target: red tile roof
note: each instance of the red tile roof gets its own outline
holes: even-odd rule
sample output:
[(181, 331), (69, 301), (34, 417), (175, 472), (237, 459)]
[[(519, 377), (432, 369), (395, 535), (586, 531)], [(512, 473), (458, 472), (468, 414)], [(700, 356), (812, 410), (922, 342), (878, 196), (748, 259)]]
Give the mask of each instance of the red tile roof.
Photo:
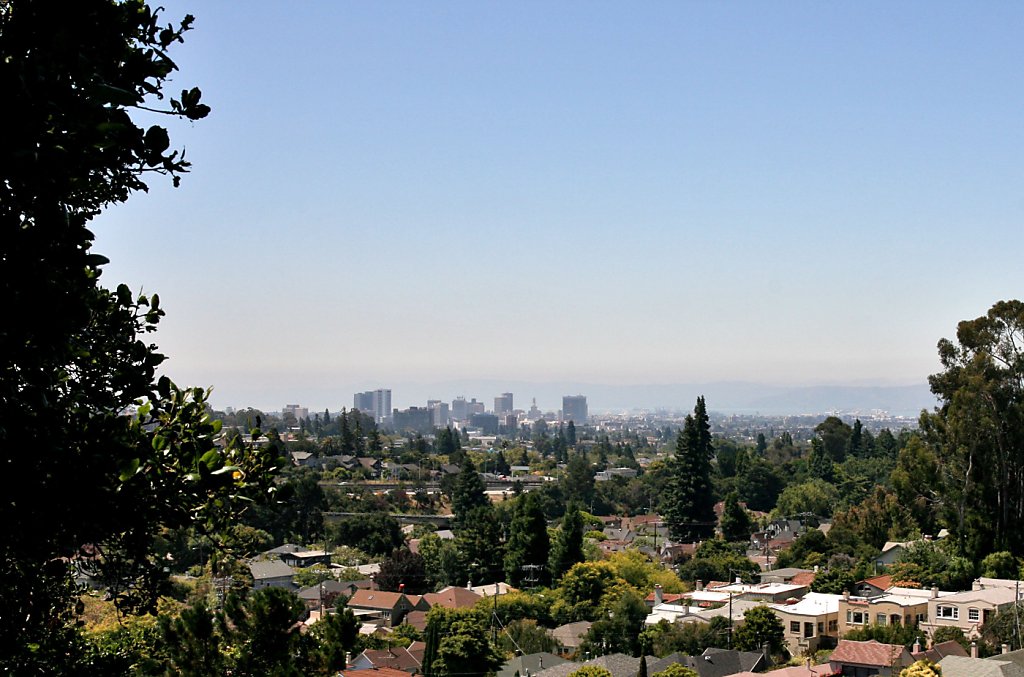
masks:
[(884, 591), (893, 586), (893, 577), (887, 574), (884, 574), (864, 579), (862, 582), (871, 585)]
[(839, 640), (838, 645), (829, 658), (831, 663), (852, 663), (862, 665), (890, 667), (898, 663), (905, 653), (909, 654), (904, 646), (880, 643), (874, 640), (864, 641)]

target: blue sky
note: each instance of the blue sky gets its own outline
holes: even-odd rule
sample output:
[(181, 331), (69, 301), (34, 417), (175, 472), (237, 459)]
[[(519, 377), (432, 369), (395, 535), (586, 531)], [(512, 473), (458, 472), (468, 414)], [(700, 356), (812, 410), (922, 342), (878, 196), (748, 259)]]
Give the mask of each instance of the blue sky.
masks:
[(171, 130), (196, 166), (177, 191), (159, 183), (98, 219), (96, 250), (112, 258), (103, 280), (159, 292), (168, 313), (157, 338), (172, 377), (183, 384), (215, 386), (214, 404), (276, 409), (287, 401), (334, 409), (351, 403), (352, 390), (391, 385), (402, 407), (401, 384), (472, 378), (634, 384), (734, 380), (779, 384), (913, 384), (938, 369), (935, 342), (1000, 299), (1019, 297), (1024, 279), (1022, 83), (1024, 5), (1017, 3), (405, 2), (173, 2), (165, 3), (168, 17), (195, 13), (197, 27), (174, 53), (181, 70), (173, 87), (199, 85), (214, 111), (208, 119)]

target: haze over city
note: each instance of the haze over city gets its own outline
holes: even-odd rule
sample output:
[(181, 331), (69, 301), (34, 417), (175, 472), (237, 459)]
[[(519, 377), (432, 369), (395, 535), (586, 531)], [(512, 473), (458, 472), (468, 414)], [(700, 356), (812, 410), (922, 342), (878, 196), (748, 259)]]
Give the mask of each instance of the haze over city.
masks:
[(184, 385), (213, 385), (213, 404), (277, 409), (287, 401), (337, 409), (362, 389), (391, 387), (398, 407), (418, 404), (419, 392), (453, 381), (496, 383), (488, 392), (434, 392), (441, 399), (466, 393), (487, 399), (517, 383), (631, 386), (743, 381), (769, 386), (920, 386), (939, 368), (935, 343), (954, 334), (957, 321), (982, 315), (994, 300), (1020, 295), (1022, 127), (1020, 4), (653, 3), (640, 6), (605, 3), (245, 3), (165, 3), (169, 16), (197, 13), (196, 29), (176, 57), (183, 76), (170, 88), (199, 85), (214, 112), (201, 123), (171, 129), (195, 167), (176, 191), (163, 182), (96, 220), (97, 251), (111, 258), (103, 280), (160, 293), (168, 314), (156, 336), (172, 378)]

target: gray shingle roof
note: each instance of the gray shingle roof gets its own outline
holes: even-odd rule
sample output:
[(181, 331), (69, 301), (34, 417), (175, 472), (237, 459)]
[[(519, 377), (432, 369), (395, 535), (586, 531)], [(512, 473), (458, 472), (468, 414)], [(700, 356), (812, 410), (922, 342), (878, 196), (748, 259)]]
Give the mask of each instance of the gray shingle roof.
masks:
[(271, 560), (267, 561), (255, 561), (248, 564), (254, 580), (261, 580), (273, 578), (290, 577), (294, 575), (294, 569), (280, 560)]

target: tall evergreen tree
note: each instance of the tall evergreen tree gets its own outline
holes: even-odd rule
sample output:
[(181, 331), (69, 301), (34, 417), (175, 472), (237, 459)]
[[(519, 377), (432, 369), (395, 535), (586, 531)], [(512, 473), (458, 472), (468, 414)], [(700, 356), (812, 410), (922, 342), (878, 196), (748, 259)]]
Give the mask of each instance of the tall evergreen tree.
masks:
[(489, 501), (485, 493), (486, 487), (472, 460), (466, 457), (458, 474), (452, 494), (452, 507), (456, 521), (461, 524), (465, 522), (465, 518), (468, 512), (475, 508), (489, 506)]
[(544, 513), (535, 494), (527, 493), (518, 499), (511, 524), (504, 561), (506, 581), (513, 586), (521, 586), (525, 581), (536, 585), (546, 585), (548, 578), (547, 568), (550, 545)]
[(722, 517), (720, 523), (722, 533), (725, 540), (731, 542), (748, 540), (752, 530), (752, 525), (749, 515), (739, 502), (738, 492), (732, 491), (725, 497)]
[(589, 462), (585, 453), (581, 452), (576, 452), (569, 455), (567, 466), (562, 478), (562, 489), (567, 501), (574, 501), (587, 507), (592, 503), (594, 495), (594, 471)]
[(583, 520), (578, 505), (571, 503), (568, 507), (563, 519), (552, 550), (551, 563), (551, 572), (554, 579), (560, 579), (574, 564), (584, 561), (583, 544)]
[(566, 440), (567, 444), (571, 447), (575, 446), (577, 442), (577, 438), (576, 429), (574, 422), (570, 420), (567, 427), (566, 432)]
[(710, 538), (714, 533), (714, 528), (717, 522), (714, 510), (715, 500), (711, 480), (713, 449), (711, 442), (710, 427), (703, 397), (699, 397), (693, 414), (686, 417), (683, 429), (678, 435), (675, 455), (670, 462), (670, 479), (665, 504), (666, 520), (673, 538), (682, 541), (692, 541)]

